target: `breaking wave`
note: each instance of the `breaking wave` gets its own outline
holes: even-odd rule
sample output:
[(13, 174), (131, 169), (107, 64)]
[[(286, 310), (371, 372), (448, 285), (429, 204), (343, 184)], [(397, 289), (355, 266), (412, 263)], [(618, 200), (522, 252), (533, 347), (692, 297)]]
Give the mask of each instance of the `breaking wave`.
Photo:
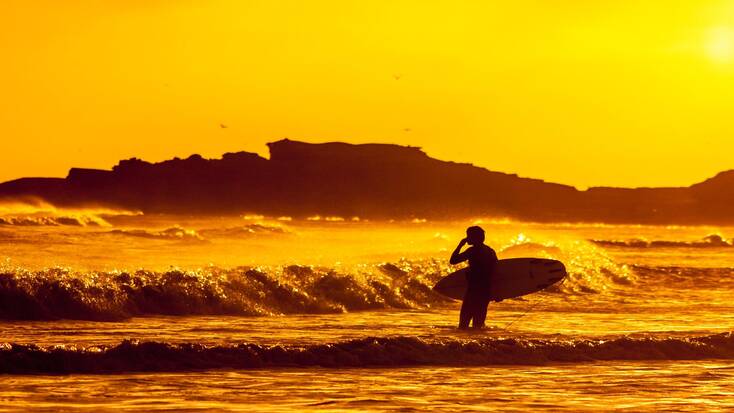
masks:
[(550, 256), (558, 256), (563, 252), (558, 246), (548, 245), (532, 242), (524, 242), (522, 243), (517, 243), (504, 247), (500, 252), (506, 257), (521, 257), (545, 255)]
[(229, 237), (246, 236), (260, 234), (285, 234), (290, 233), (290, 231), (281, 226), (261, 224), (260, 222), (247, 225), (227, 228), (215, 229), (205, 229), (200, 231), (200, 233), (206, 236), (214, 236)]
[(0, 225), (11, 226), (76, 226), (80, 227), (89, 226), (111, 226), (105, 218), (115, 216), (133, 216), (142, 215), (142, 212), (98, 207), (63, 208), (52, 205), (42, 200), (33, 198), (24, 198), (12, 200), (4, 199), (0, 201)]
[(10, 216), (0, 217), (0, 225), (15, 226), (110, 226), (105, 220), (95, 215), (79, 215), (75, 216)]
[[(172, 270), (164, 272), (140, 270), (133, 272), (114, 271), (76, 274), (62, 267), (40, 271), (0, 271), (0, 319), (27, 320), (77, 319), (103, 321), (115, 321), (143, 315), (238, 315), (242, 316), (333, 313), (387, 309), (422, 309), (451, 304), (453, 301), (434, 292), (431, 287), (447, 272), (439, 265), (431, 261), (378, 265), (361, 274), (344, 274), (331, 269), (296, 265), (270, 270), (245, 267), (225, 270), (213, 267), (197, 271)], [(564, 284), (551, 286), (545, 293), (557, 295), (599, 293), (586, 284), (601, 285), (601, 281), (585, 282), (582, 274), (572, 273)], [(594, 276), (605, 276), (603, 272)]]
[(279, 226), (274, 226), (262, 224), (248, 224), (248, 225), (226, 228), (194, 230), (195, 229), (189, 229), (176, 225), (163, 230), (129, 229), (117, 229), (106, 232), (108, 234), (139, 238), (167, 240), (190, 241), (205, 241), (209, 238), (224, 237), (237, 237), (250, 236), (260, 234), (287, 234), (289, 231)]
[(639, 275), (641, 280), (649, 284), (664, 283), (668, 288), (687, 289), (714, 288), (728, 287), (734, 285), (734, 268), (728, 267), (713, 268), (707, 267), (656, 266), (635, 265), (631, 267), (635, 273)]
[(107, 232), (109, 234), (140, 238), (172, 240), (193, 241), (204, 241), (204, 239), (197, 231), (177, 226), (175, 226), (161, 231), (152, 231), (140, 229), (117, 229)]
[(632, 248), (723, 248), (734, 247), (734, 240), (728, 240), (717, 234), (711, 234), (698, 241), (676, 241), (656, 240), (650, 241), (643, 239), (619, 240), (589, 240), (593, 243), (602, 246)]
[(76, 274), (67, 269), (57, 268), (40, 271), (0, 271), (0, 319), (57, 319), (118, 320), (140, 315), (154, 314), (175, 315), (265, 315), (315, 313), (327, 313), (394, 308), (424, 308), (451, 301), (432, 291), (432, 286), (441, 276), (440, 272), (432, 272), (429, 266), (409, 274), (388, 263), (384, 269), (360, 276), (339, 273), (331, 269), (320, 269), (304, 266), (291, 266), (269, 272), (246, 267), (227, 270), (215, 268), (186, 272), (178, 270), (159, 272), (140, 270), (133, 272), (102, 272)]
[(569, 275), (563, 283), (551, 286), (547, 291), (554, 292), (562, 292), (568, 294), (599, 294), (620, 287), (624, 288), (636, 282), (637, 274), (627, 266), (618, 264), (601, 249), (589, 242), (578, 241), (571, 244), (560, 246), (553, 243), (537, 243), (523, 234), (519, 234), (513, 241), (499, 250), (499, 256), (503, 258), (536, 257), (560, 260), (565, 264)]
[[(145, 315), (237, 315), (241, 316), (332, 313), (388, 309), (425, 309), (449, 304), (454, 301), (434, 292), (432, 288), (438, 280), (454, 270), (442, 259), (401, 260), (393, 263), (362, 264), (342, 269), (301, 265), (278, 267), (240, 267), (225, 269), (212, 266), (196, 270), (151, 271), (143, 269), (132, 271), (80, 271), (59, 267), (36, 271), (0, 263), (0, 319), (48, 320), (57, 319), (73, 319), (110, 321)], [(500, 251), (503, 259), (515, 253), (558, 259), (564, 262), (569, 273), (564, 282), (550, 286), (543, 292), (561, 299), (567, 296), (594, 294), (611, 296), (635, 283), (639, 273), (629, 267), (617, 264), (601, 249), (588, 242), (580, 242), (569, 247), (526, 245), (522, 243)], [(178, 226), (159, 232), (139, 230), (115, 230), (107, 233), (126, 236), (201, 242), (207, 241), (198, 233)], [(258, 225), (249, 229), (259, 231), (276, 231), (272, 228)]]
[(138, 371), (179, 371), (213, 369), (242, 369), (284, 367), (314, 367), (337, 368), (414, 366), (424, 365), (459, 366), (503, 365), (536, 365), (552, 363), (587, 362), (610, 360), (677, 360), (734, 359), (734, 335), (730, 332), (714, 335), (683, 338), (639, 338), (623, 337), (609, 340), (587, 339), (556, 340), (508, 338), (426, 340), (415, 337), (373, 337), (333, 343), (302, 346), (264, 345), (244, 343), (237, 345), (172, 344), (163, 342), (141, 342), (128, 339), (115, 346), (97, 346), (82, 348), (71, 346), (40, 347), (32, 344), (0, 344), (0, 373), (108, 373)]

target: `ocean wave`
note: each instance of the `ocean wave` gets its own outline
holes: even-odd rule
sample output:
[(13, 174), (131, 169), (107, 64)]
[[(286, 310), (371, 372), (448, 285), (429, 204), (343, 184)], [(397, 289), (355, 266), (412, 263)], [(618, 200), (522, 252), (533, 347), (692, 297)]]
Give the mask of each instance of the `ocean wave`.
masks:
[(205, 241), (210, 238), (225, 237), (239, 237), (263, 234), (275, 235), (280, 234), (287, 234), (291, 232), (280, 226), (260, 224), (249, 224), (247, 225), (234, 227), (206, 229), (199, 230), (189, 229), (176, 225), (163, 230), (129, 229), (114, 229), (105, 233), (108, 234), (139, 238), (167, 240), (188, 241)]
[(174, 344), (162, 342), (141, 342), (128, 339), (117, 345), (84, 347), (68, 346), (41, 347), (30, 344), (0, 344), (0, 373), (23, 374), (108, 373), (146, 371), (181, 371), (215, 369), (243, 369), (289, 367), (353, 368), (372, 367), (429, 366), (534, 365), (556, 363), (572, 363), (617, 360), (679, 360), (734, 359), (734, 336), (731, 332), (706, 336), (682, 338), (640, 338), (624, 337), (606, 340), (592, 339), (559, 340), (502, 338), (426, 340), (415, 337), (373, 337), (333, 343), (301, 346), (265, 345), (246, 343), (235, 345)]
[(287, 234), (291, 232), (282, 226), (274, 225), (270, 225), (258, 223), (254, 223), (240, 226), (226, 228), (206, 229), (199, 231), (203, 236), (222, 237), (235, 237), (262, 234)]
[(402, 277), (381, 271), (360, 275), (341, 274), (335, 270), (295, 265), (269, 271), (244, 267), (227, 270), (212, 268), (196, 271), (173, 270), (164, 272), (147, 271), (75, 273), (67, 269), (57, 268), (40, 271), (0, 270), (0, 319), (55, 319), (118, 320), (140, 315), (156, 314), (173, 315), (261, 315), (325, 313), (396, 308), (425, 308), (451, 301), (432, 291), (433, 284), (441, 277), (442, 273), (416, 265)]
[(589, 240), (593, 243), (602, 246), (632, 248), (725, 248), (734, 247), (734, 240), (728, 240), (717, 234), (711, 234), (698, 241), (655, 240), (651, 241), (643, 239), (619, 240)]
[(690, 289), (711, 288), (720, 288), (734, 284), (734, 268), (728, 267), (696, 267), (674, 266), (654, 266), (634, 265), (630, 267), (638, 276), (641, 281), (651, 283), (665, 283), (668, 288)]
[(38, 198), (25, 198), (19, 199), (6, 199), (0, 200), (0, 225), (11, 226), (76, 226), (80, 227), (91, 226), (111, 226), (105, 218), (120, 216), (135, 216), (142, 215), (140, 211), (136, 211), (90, 206), (91, 207), (68, 208), (56, 207)]
[[(411, 260), (403, 259), (393, 263), (360, 265), (342, 270), (304, 265), (293, 265), (282, 267), (239, 267), (231, 269), (212, 267), (196, 270), (149, 271), (144, 269), (133, 271), (77, 272), (67, 268), (53, 268), (36, 271), (0, 265), (0, 319), (56, 319), (119, 320), (142, 315), (262, 315), (332, 313), (386, 309), (420, 309), (449, 304), (453, 301), (436, 293), (431, 289), (438, 280), (453, 270), (445, 260), (431, 259)], [(544, 293), (560, 297), (576, 295), (616, 293), (620, 289), (635, 283), (636, 273), (627, 267), (618, 265), (599, 248), (583, 241), (565, 253), (558, 248), (546, 249), (546, 257), (559, 259), (565, 263), (569, 273), (565, 280), (546, 289)], [(205, 241), (198, 233), (176, 227), (162, 232), (136, 232), (117, 230), (110, 233), (159, 239)]]
[(541, 243), (533, 240), (521, 232), (507, 244), (498, 250), (500, 258), (540, 257), (559, 260), (564, 263), (568, 271), (568, 275), (564, 282), (556, 284), (548, 288), (548, 292), (561, 292), (567, 294), (599, 294), (619, 288), (625, 288), (635, 283), (637, 275), (627, 266), (618, 264), (602, 249), (592, 243), (583, 241), (576, 241), (559, 245), (551, 242)]
[(197, 231), (190, 229), (186, 229), (179, 226), (175, 226), (159, 231), (153, 231), (141, 229), (117, 229), (107, 232), (107, 234), (119, 235), (124, 236), (140, 238), (172, 240), (191, 241), (202, 241), (206, 240)]
[(563, 253), (560, 247), (553, 245), (548, 245), (532, 242), (522, 242), (513, 244), (503, 247), (500, 251), (503, 257), (516, 257), (539, 256), (543, 255), (552, 256), (557, 256)]
[(0, 225), (15, 226), (96, 226), (110, 226), (105, 220), (97, 216), (91, 215), (79, 215), (77, 216), (0, 216)]

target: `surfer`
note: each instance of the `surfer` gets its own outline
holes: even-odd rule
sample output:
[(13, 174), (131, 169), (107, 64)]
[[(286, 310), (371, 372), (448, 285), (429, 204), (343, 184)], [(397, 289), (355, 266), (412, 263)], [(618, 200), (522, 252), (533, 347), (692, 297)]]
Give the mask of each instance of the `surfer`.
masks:
[[(462, 239), (451, 255), (450, 264), (455, 265), (468, 260), (469, 264), (469, 270), (467, 274), (468, 287), (461, 306), (459, 324), (459, 329), (468, 329), (471, 320), (473, 328), (480, 328), (484, 327), (488, 305), (490, 300), (490, 278), (498, 260), (495, 251), (484, 243), (485, 233), (481, 227), (473, 226), (466, 229), (466, 238)], [(464, 251), (460, 250), (467, 244), (471, 246)]]

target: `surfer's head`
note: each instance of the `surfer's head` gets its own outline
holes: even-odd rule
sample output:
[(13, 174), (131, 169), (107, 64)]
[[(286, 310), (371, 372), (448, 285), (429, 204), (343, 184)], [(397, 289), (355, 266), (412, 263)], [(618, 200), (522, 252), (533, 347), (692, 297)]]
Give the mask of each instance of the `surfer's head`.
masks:
[(478, 245), (483, 243), (485, 239), (485, 231), (481, 227), (477, 226), (472, 226), (467, 228), (466, 232), (467, 236), (466, 238), (469, 245)]

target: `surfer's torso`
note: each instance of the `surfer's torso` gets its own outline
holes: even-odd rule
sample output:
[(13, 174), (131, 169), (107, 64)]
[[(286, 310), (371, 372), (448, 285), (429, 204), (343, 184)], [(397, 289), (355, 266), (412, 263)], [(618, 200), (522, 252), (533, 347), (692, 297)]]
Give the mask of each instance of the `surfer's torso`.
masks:
[(469, 290), (489, 290), (491, 281), (491, 277), (495, 269), (498, 259), (494, 250), (490, 247), (484, 244), (480, 244), (471, 247), (465, 252), (468, 257), (469, 267), (467, 278)]

